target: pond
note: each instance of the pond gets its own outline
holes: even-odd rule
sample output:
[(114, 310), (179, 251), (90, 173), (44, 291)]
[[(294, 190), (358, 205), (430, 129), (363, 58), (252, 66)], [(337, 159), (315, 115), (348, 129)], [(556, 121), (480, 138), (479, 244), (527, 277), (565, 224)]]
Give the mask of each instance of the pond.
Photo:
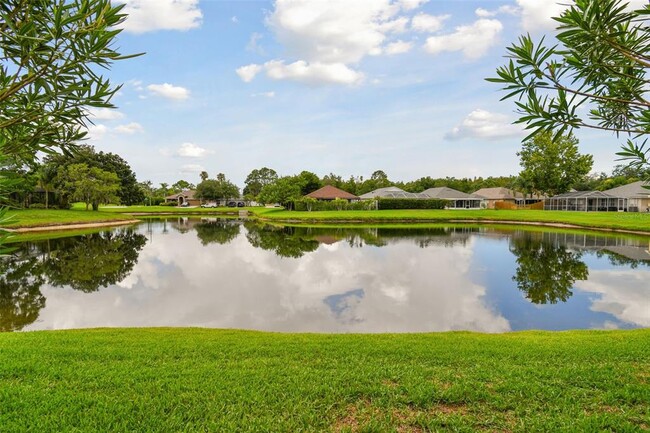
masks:
[(0, 258), (0, 331), (103, 327), (190, 326), (292, 332), (418, 332), (460, 330), (499, 332), (532, 329), (557, 330), (650, 327), (650, 237), (477, 225), (433, 226), (422, 228), (330, 228), (282, 227), (238, 220), (177, 218), (145, 221), (133, 227), (19, 243), (11, 255)]

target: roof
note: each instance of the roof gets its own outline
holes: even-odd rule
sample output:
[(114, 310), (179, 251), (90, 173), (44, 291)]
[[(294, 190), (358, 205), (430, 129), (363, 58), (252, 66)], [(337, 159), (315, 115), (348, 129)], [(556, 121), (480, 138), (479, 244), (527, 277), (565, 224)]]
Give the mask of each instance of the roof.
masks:
[(165, 199), (170, 200), (175, 200), (179, 198), (181, 196), (185, 199), (194, 199), (194, 196), (196, 191), (192, 190), (187, 190), (165, 197)]
[(524, 198), (523, 194), (507, 188), (501, 187), (496, 187), (492, 188), (483, 188), (478, 190), (473, 193), (474, 196), (478, 196), (486, 199), (493, 200), (505, 200), (509, 199), (511, 200), (520, 199)]
[(359, 197), (362, 199), (370, 199), (378, 197), (388, 197), (388, 194), (395, 193), (404, 193), (405, 191), (398, 187), (392, 186), (377, 189), (364, 194)]
[(558, 199), (579, 198), (619, 198), (618, 196), (612, 195), (605, 192), (599, 191), (572, 191), (565, 193), (561, 194), (551, 197), (551, 199)]
[(331, 185), (327, 185), (323, 187), (306, 195), (306, 197), (310, 197), (316, 199), (324, 199), (328, 200), (339, 199), (359, 199), (359, 197), (350, 193), (335, 187)]
[(471, 199), (478, 200), (479, 198), (463, 192), (447, 187), (439, 187), (435, 188), (430, 188), (422, 192), (431, 198), (442, 199), (465, 200)]
[(644, 186), (650, 187), (650, 182), (642, 181), (638, 181), (632, 183), (614, 188), (604, 191), (606, 193), (613, 195), (617, 197), (628, 198), (650, 198), (650, 189), (644, 188)]

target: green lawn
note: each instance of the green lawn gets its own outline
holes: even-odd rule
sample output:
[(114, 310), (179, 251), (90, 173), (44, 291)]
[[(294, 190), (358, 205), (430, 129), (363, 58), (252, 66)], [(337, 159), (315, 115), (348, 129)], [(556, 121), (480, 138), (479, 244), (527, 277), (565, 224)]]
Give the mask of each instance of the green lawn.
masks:
[(650, 330), (620, 331), (527, 332), (497, 335), (466, 333), (350, 335), (281, 334), (182, 328), (178, 329), (113, 329), (0, 334), (0, 429), (4, 432), (116, 432), (319, 431), (414, 432), (437, 431), (474, 432), (638, 432), (650, 429)]
[(280, 221), (304, 222), (409, 222), (466, 220), (479, 221), (513, 221), (569, 224), (584, 227), (633, 230), (650, 232), (650, 213), (586, 212), (578, 212), (527, 210), (390, 210), (368, 211), (334, 211), (302, 212), (288, 211), (280, 209), (264, 209), (264, 213), (259, 216), (264, 219)]
[(7, 213), (7, 220), (2, 225), (3, 227), (12, 228), (34, 227), (64, 225), (84, 223), (88, 223), (111, 222), (121, 220), (129, 220), (134, 218), (128, 215), (124, 215), (104, 212), (97, 212), (81, 210), (56, 210), (34, 209), (27, 209), (23, 210), (9, 210)]

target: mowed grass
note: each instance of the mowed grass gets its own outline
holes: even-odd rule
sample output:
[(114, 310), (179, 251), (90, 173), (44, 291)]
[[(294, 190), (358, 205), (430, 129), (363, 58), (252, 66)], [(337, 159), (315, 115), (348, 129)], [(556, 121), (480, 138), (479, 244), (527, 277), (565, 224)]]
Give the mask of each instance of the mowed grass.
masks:
[(471, 432), (645, 432), (650, 426), (650, 330), (616, 331), (527, 332), (498, 335), (463, 333), (356, 335), (284, 334), (185, 328), (181, 329), (110, 329), (0, 334), (0, 429), (4, 432), (182, 432), (290, 432), (311, 431), (362, 432), (415, 432), (438, 431)]
[(453, 221), (463, 220), (480, 221), (501, 221), (534, 222), (567, 224), (582, 227), (643, 231), (650, 232), (650, 213), (594, 212), (549, 211), (535, 210), (386, 210), (364, 211), (325, 211), (301, 212), (270, 209), (265, 209), (259, 216), (264, 219), (280, 221), (303, 222), (392, 222)]
[(97, 212), (81, 210), (56, 210), (34, 209), (24, 209), (20, 210), (9, 210), (6, 216), (7, 220), (2, 222), (1, 226), (8, 228), (45, 227), (49, 226), (66, 225), (88, 223), (95, 223), (110, 222), (134, 219), (131, 216), (97, 211)]

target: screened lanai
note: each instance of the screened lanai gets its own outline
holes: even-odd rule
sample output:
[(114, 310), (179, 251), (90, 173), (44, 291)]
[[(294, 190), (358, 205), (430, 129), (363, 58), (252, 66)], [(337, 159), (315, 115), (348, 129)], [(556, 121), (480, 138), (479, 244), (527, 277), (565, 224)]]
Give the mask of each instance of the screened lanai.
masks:
[(545, 200), (544, 210), (583, 211), (626, 211), (628, 203), (626, 198), (614, 196), (600, 191), (577, 191), (558, 195)]

